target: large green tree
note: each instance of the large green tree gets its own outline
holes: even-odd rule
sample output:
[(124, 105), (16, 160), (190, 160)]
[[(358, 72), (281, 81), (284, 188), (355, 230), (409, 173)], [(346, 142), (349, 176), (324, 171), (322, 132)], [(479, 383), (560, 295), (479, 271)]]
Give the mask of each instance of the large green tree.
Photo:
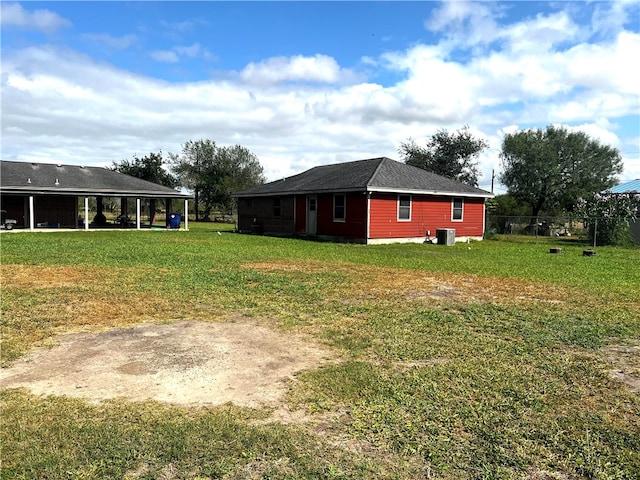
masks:
[(143, 157), (134, 156), (132, 160), (125, 159), (120, 162), (112, 162), (112, 170), (169, 187), (173, 188), (178, 185), (177, 179), (164, 167), (169, 163), (163, 159), (162, 151), (155, 153), (151, 153)]
[(532, 218), (536, 216), (542, 211), (550, 214), (573, 211), (578, 199), (613, 186), (616, 182), (615, 175), (622, 171), (621, 157), (617, 149), (600, 143), (581, 131), (571, 132), (565, 127), (548, 126), (546, 130), (534, 129), (519, 131), (506, 135), (503, 141), (500, 155), (503, 169), (500, 179), (513, 197), (530, 205)]
[(218, 147), (214, 141), (207, 139), (202, 139), (195, 141), (189, 140), (183, 146), (181, 155), (170, 154), (172, 169), (182, 186), (194, 192), (194, 206), (196, 214), (196, 221), (200, 219), (200, 210), (203, 214), (202, 219), (209, 220), (212, 209), (217, 208), (225, 212), (231, 212), (233, 205), (231, 193), (262, 184), (265, 180), (262, 167), (257, 157), (245, 147), (238, 145), (226, 147)]
[(423, 148), (411, 139), (401, 145), (398, 150), (403, 157), (405, 163), (477, 187), (479, 172), (477, 158), (482, 151), (488, 147), (488, 143), (483, 139), (475, 137), (470, 131), (468, 125), (464, 127), (451, 133), (444, 129), (439, 130), (427, 140), (427, 144)]
[[(136, 155), (132, 160), (125, 159), (120, 162), (112, 162), (111, 169), (115, 171), (145, 180), (172, 188), (176, 187), (178, 183), (177, 179), (165, 168), (168, 162), (163, 159), (162, 151), (155, 153), (153, 152), (141, 158)], [(152, 225), (153, 223), (156, 211), (156, 199), (149, 199), (149, 220)]]

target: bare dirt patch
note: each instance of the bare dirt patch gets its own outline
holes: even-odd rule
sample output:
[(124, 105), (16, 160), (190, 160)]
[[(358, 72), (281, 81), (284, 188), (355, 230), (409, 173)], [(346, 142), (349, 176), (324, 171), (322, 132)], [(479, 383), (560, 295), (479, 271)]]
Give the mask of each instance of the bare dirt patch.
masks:
[(611, 345), (607, 346), (602, 349), (605, 359), (611, 366), (609, 373), (611, 377), (626, 384), (630, 390), (636, 393), (640, 393), (640, 342), (635, 345)]
[(153, 400), (175, 404), (204, 405), (220, 405), (230, 402), (239, 406), (255, 407), (270, 406), (280, 408), (289, 383), (299, 371), (316, 368), (337, 358), (332, 352), (299, 336), (279, 332), (249, 322), (243, 319), (227, 323), (210, 323), (195, 321), (182, 321), (171, 324), (147, 324), (95, 333), (68, 334), (56, 337), (60, 344), (50, 349), (38, 349), (1, 372), (0, 377), (3, 388), (25, 387), (38, 395), (64, 395), (84, 398), (91, 401), (119, 398), (138, 401)]

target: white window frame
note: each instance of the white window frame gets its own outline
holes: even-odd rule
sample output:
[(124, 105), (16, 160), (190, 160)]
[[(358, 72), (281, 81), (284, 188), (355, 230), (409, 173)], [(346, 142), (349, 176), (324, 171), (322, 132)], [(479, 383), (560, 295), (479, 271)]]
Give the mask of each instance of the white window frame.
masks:
[[(346, 220), (346, 198), (347, 200), (346, 194), (334, 194), (333, 199), (333, 221), (335, 222), (339, 222), (344, 223)], [(336, 198), (339, 198), (337, 197), (342, 197), (343, 199), (343, 203), (342, 207), (343, 211), (343, 217), (337, 217), (336, 214)]]
[[(462, 197), (456, 197), (452, 199), (451, 206), (451, 221), (454, 222), (462, 222), (464, 218), (464, 198)], [(460, 218), (455, 218), (455, 214), (456, 210), (460, 210)], [(455, 205), (456, 201), (460, 201), (460, 208), (456, 209)]]
[[(402, 222), (410, 222), (412, 218), (412, 195), (408, 194), (399, 194), (397, 198), (397, 221)], [(401, 197), (408, 197), (409, 201), (408, 210), (408, 218), (401, 218), (401, 209), (405, 209), (408, 207), (401, 205)]]

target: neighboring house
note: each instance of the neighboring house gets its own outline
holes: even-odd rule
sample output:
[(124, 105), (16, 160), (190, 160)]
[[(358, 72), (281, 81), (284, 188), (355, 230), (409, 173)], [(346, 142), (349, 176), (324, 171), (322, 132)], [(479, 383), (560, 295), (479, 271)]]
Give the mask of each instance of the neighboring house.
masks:
[[(39, 227), (90, 228), (123, 226), (141, 228), (141, 199), (164, 199), (167, 204), (167, 212), (174, 212), (172, 205), (187, 213), (189, 195), (173, 189), (104, 168), (54, 164), (10, 161), (2, 160), (0, 164), (0, 207), (2, 211), (2, 223), (8, 227), (35, 229)], [(106, 222), (103, 212), (103, 201), (105, 197), (120, 198), (122, 224)], [(93, 218), (89, 218), (89, 198), (96, 198), (97, 212)], [(128, 198), (136, 199), (135, 210), (127, 211)], [(8, 219), (16, 222), (7, 224)], [(167, 214), (167, 225), (170, 220)]]
[(240, 232), (263, 233), (269, 235), (303, 235), (334, 240), (364, 243), (421, 242), (436, 237), (436, 229), (455, 229), (456, 239), (482, 239), (485, 225), (485, 199), (493, 197), (492, 193), (384, 157), (316, 167), (300, 174), (233, 194), (238, 200), (238, 228)]
[[(635, 179), (612, 187), (609, 191), (614, 194), (629, 193), (636, 193), (640, 194), (640, 179)], [(640, 218), (636, 218), (635, 222), (632, 222), (630, 226), (631, 235), (636, 241), (640, 242)]]
[(640, 179), (635, 179), (637, 180), (632, 180), (615, 186), (608, 190), (612, 193), (640, 193)]

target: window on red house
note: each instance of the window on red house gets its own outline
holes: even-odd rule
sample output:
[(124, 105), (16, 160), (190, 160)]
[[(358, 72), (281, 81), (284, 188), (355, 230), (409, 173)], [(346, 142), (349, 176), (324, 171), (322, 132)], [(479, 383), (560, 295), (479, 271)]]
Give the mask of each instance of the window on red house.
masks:
[(455, 221), (462, 221), (463, 219), (463, 209), (464, 203), (462, 198), (454, 198), (452, 202), (452, 220)]
[(411, 221), (411, 195), (398, 195), (398, 221)]
[(334, 222), (344, 222), (346, 218), (346, 196), (343, 194), (334, 194)]

